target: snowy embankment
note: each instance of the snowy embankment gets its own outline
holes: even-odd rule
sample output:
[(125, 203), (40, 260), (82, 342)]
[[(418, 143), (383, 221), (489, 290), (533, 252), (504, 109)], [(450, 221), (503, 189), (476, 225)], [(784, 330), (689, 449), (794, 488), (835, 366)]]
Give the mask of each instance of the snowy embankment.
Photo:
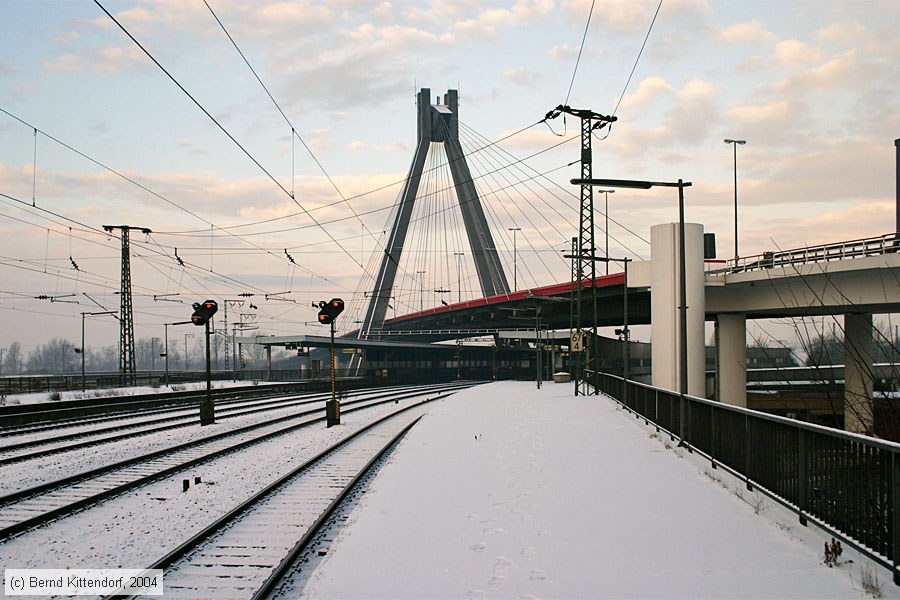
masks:
[(900, 597), (887, 571), (845, 549), (841, 564), (831, 569), (823, 564), (822, 548), (828, 537), (816, 528), (799, 526), (796, 516), (747, 489), (698, 457), (677, 449), (606, 397), (573, 397), (570, 384), (547, 384), (539, 391), (533, 383), (500, 382), (464, 391), (438, 405), (408, 434), (381, 472), (307, 584), (304, 595), (325, 598), (510, 598), (514, 597), (589, 598), (866, 598), (862, 578), (877, 578), (884, 596)]
[[(92, 390), (83, 392), (79, 390), (59, 391), (50, 391), (16, 394), (10, 394), (5, 397), (5, 403), (9, 405), (24, 404), (29, 404), (70, 400), (79, 400), (85, 398), (136, 396), (181, 391), (206, 390), (206, 381), (201, 382), (190, 382), (167, 385), (162, 385), (158, 387), (141, 386)], [(249, 386), (254, 382), (242, 381), (213, 381), (210, 386), (214, 389)]]

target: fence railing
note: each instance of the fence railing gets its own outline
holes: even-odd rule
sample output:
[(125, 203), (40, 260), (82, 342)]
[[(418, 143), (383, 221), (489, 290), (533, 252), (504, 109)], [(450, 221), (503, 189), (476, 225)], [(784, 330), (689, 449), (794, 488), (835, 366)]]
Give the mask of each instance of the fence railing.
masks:
[(796, 513), (802, 525), (811, 521), (891, 571), (894, 583), (900, 586), (900, 444), (893, 443), (672, 392), (602, 373), (591, 373), (592, 383), (601, 391), (611, 396), (648, 423), (653, 423), (686, 446), (709, 459), (713, 468), (721, 466), (743, 480), (750, 491), (755, 488)]
[(726, 267), (710, 270), (708, 274), (736, 273), (777, 267), (848, 259), (900, 252), (900, 236), (896, 232), (874, 237), (788, 250), (767, 252), (757, 255), (728, 259)]

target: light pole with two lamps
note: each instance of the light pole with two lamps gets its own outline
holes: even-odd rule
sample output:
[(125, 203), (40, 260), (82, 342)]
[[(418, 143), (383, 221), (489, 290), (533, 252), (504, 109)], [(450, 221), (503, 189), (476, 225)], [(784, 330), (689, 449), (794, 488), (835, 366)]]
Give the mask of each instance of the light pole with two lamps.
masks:
[(676, 182), (667, 182), (632, 180), (604, 179), (573, 179), (569, 182), (574, 185), (587, 185), (619, 188), (642, 189), (649, 189), (653, 187), (677, 187), (679, 195), (679, 282), (680, 286), (679, 303), (679, 369), (680, 373), (679, 392), (681, 397), (679, 419), (680, 436), (683, 443), (685, 438), (684, 426), (685, 422), (684, 414), (685, 408), (684, 395), (688, 393), (687, 346), (687, 310), (685, 238), (684, 199), (684, 188), (692, 186), (692, 182), (686, 182), (680, 179)]
[(521, 227), (513, 227), (507, 229), (513, 233), (513, 256), (514, 276), (514, 280), (513, 291), (517, 290), (517, 258), (516, 235), (517, 232), (521, 231)]
[(423, 277), (426, 272), (425, 270), (420, 270), (415, 273), (419, 275), (420, 291), (420, 312), (424, 311), (424, 277)]
[(82, 320), (81, 348), (76, 350), (76, 352), (81, 354), (81, 372), (82, 392), (86, 391), (85, 357), (86, 352), (85, 341), (85, 318), (88, 316), (115, 315), (118, 311), (104, 311), (102, 312), (81, 312)]
[(185, 354), (184, 358), (185, 362), (185, 368), (184, 366), (185, 371), (188, 371), (189, 365), (189, 357), (188, 338), (194, 338), (196, 334), (184, 334), (184, 338)]
[[(605, 256), (609, 259), (609, 226), (608, 203), (608, 193), (615, 193), (615, 190), (609, 190), (601, 189), (596, 191), (600, 193), (604, 193), (605, 197), (605, 209), (604, 213), (605, 217)], [(609, 261), (606, 261), (606, 274), (609, 275)]]
[(739, 257), (738, 244), (738, 193), (737, 170), (737, 164), (736, 151), (737, 145), (742, 145), (746, 144), (746, 140), (728, 139), (724, 139), (724, 144), (733, 144), (734, 168), (734, 244), (735, 248), (734, 253), (735, 260)]
[(457, 258), (458, 284), (458, 302), (461, 302), (461, 270), (462, 258), (465, 254), (462, 252), (454, 252), (454, 256), (458, 257)]
[(165, 374), (164, 385), (169, 386), (169, 364), (168, 341), (168, 326), (187, 324), (191, 324), (193, 321), (183, 321), (181, 322), (164, 323), (164, 352), (160, 355), (165, 358)]

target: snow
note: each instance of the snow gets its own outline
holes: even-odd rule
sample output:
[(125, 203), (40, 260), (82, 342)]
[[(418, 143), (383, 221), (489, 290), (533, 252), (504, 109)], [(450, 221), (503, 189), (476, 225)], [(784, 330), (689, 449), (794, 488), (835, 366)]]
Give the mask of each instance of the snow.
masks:
[[(527, 382), (498, 382), (462, 391), (426, 407), (427, 414), (406, 436), (371, 483), (315, 571), (304, 576), (304, 597), (339, 598), (862, 598), (861, 572), (866, 568), (879, 579), (884, 597), (900, 598), (889, 572), (846, 548), (840, 565), (832, 569), (823, 565), (822, 547), (828, 536), (813, 527), (800, 527), (796, 517), (693, 454), (682, 451), (604, 396), (572, 397), (573, 385), (548, 383), (540, 391)], [(150, 564), (195, 531), (330, 443), (393, 408), (392, 403), (369, 412), (345, 414), (342, 426), (308, 428), (189, 469), (66, 518), (0, 543), (0, 566), (7, 568), (140, 568)], [(0, 473), (12, 481), (30, 478), (23, 473), (72, 469), (112, 458), (103, 451), (55, 455), (52, 461), (5, 466)], [(169, 433), (142, 436), (140, 444), (147, 448), (173, 441)], [(124, 456), (137, 450), (130, 441), (110, 444), (110, 450)], [(197, 476), (203, 481), (182, 493), (181, 480)]]
[[(7, 395), (5, 402), (9, 405), (43, 403), (50, 403), (58, 401), (77, 400), (86, 398), (139, 396), (180, 391), (206, 390), (206, 381), (200, 382), (189, 382), (166, 385), (161, 385), (157, 387), (141, 386), (82, 391), (80, 390), (35, 392), (31, 393), (11, 394)], [(211, 389), (221, 389), (233, 387), (246, 387), (254, 383), (245, 381), (232, 381), (223, 380), (211, 382)], [(56, 400), (51, 400), (51, 396), (58, 393), (60, 397)], [(282, 382), (265, 382), (269, 383), (284, 383)]]
[[(397, 408), (391, 403), (360, 412), (343, 414), (341, 426), (329, 428), (314, 425), (170, 475), (156, 482), (113, 498), (101, 504), (0, 543), (0, 568), (143, 568), (157, 560), (186, 539), (273, 481), (347, 435)], [(192, 480), (187, 493), (182, 491), (182, 479)], [(401, 400), (399, 404), (418, 403), (418, 399)], [(12, 471), (21, 467), (17, 464), (2, 468)], [(200, 477), (201, 483), (193, 485), (193, 477)]]
[(796, 517), (773, 502), (753, 494), (694, 455), (687, 455), (604, 396), (573, 397), (573, 385), (548, 383), (539, 391), (533, 383), (500, 382), (464, 391), (436, 405), (407, 436), (378, 475), (307, 584), (303, 595), (318, 598), (510, 598), (514, 597), (597, 598), (865, 598), (860, 579), (864, 567), (879, 578), (883, 595), (900, 597), (888, 571), (845, 549), (843, 564), (831, 569), (822, 564), (823, 531), (798, 525)]

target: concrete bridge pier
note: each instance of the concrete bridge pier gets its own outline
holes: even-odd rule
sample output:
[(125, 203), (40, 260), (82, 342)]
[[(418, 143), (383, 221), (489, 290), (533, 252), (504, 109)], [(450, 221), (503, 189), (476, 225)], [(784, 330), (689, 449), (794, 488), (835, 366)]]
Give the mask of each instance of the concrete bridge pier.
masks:
[(846, 314), (844, 323), (845, 375), (844, 408), (845, 430), (856, 433), (871, 435), (874, 427), (873, 396), (873, 366), (874, 350), (872, 313)]
[[(651, 227), (651, 289), (652, 385), (678, 392), (680, 387), (680, 318), (679, 223), (665, 223)], [(703, 225), (694, 223), (685, 223), (685, 270), (687, 305), (687, 353), (688, 395), (705, 398), (705, 350), (704, 337), (705, 315), (705, 279), (703, 257)]]
[(740, 407), (747, 407), (747, 401), (746, 384), (747, 380), (746, 365), (747, 356), (746, 339), (746, 314), (719, 314), (716, 320), (716, 368), (717, 398), (719, 402)]

